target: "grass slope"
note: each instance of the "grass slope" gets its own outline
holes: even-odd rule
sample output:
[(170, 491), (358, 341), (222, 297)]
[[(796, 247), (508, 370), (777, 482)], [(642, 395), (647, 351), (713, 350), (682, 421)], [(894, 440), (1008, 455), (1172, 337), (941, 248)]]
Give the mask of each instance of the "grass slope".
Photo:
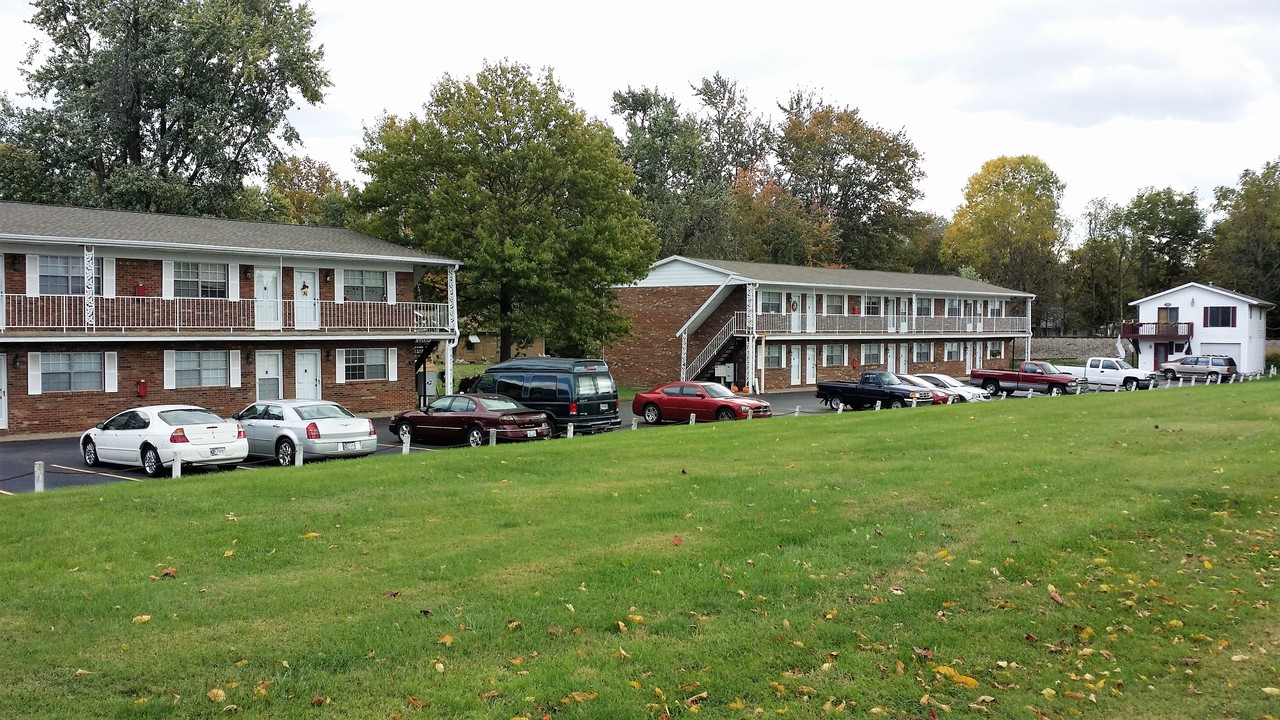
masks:
[(662, 428), (535, 444), (439, 452), (101, 486), (4, 498), (0, 566), (0, 718), (213, 717), (229, 711), (246, 718), (616, 718), (785, 716), (1070, 718), (1261, 718), (1280, 714), (1276, 590), (1280, 561), (1276, 382)]

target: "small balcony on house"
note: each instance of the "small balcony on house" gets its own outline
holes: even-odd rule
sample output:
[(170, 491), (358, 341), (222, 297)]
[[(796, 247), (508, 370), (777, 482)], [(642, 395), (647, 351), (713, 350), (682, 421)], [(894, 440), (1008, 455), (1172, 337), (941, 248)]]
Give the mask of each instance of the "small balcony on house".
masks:
[[(816, 334), (849, 336), (895, 334), (912, 335), (965, 334), (1025, 334), (1030, 331), (1027, 317), (995, 317), (961, 316), (946, 317), (909, 315), (905, 314), (881, 316), (869, 315), (808, 315), (804, 313), (758, 313), (755, 317), (755, 330), (758, 335), (778, 336)], [(733, 320), (734, 334), (745, 335), (748, 329), (746, 312), (737, 312)]]
[(1189, 322), (1154, 322), (1136, 323), (1123, 323), (1121, 329), (1121, 338), (1126, 339), (1157, 341), (1185, 341), (1191, 338), (1194, 324)]
[(91, 309), (86, 307), (86, 297), (79, 295), (30, 296), (6, 293), (0, 304), (0, 334), (9, 337), (62, 333), (69, 336), (91, 334), (146, 335), (190, 333), (213, 334), (253, 334), (316, 335), (360, 332), (372, 334), (412, 334), (427, 337), (445, 337), (453, 335), (447, 303), (333, 301), (134, 297), (94, 297)]

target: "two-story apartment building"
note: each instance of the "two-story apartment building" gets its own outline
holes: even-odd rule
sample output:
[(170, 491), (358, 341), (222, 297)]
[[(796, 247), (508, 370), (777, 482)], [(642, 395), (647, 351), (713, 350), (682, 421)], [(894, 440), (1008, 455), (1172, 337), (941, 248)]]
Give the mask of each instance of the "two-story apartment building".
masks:
[[(0, 202), (0, 435), (80, 431), (118, 411), (137, 405), (183, 402), (201, 405), (225, 416), (258, 399), (291, 397), (331, 399), (360, 414), (412, 408), (418, 399), (414, 376), (430, 353), (443, 346), (445, 371), (452, 380), (452, 350), (458, 339), (455, 284), (457, 260), (396, 246), (349, 230)], [(448, 303), (415, 303), (415, 287), (429, 271), (448, 284)]]
[(814, 385), (818, 380), (855, 379), (863, 369), (886, 369), (897, 372), (941, 372), (963, 376), (976, 367), (1008, 366), (1016, 338), (1030, 338), (1030, 312), (1033, 295), (959, 277), (696, 259), (673, 256), (655, 262), (645, 279), (618, 289), (622, 311), (632, 319), (633, 333), (605, 349), (605, 357), (620, 384), (646, 387), (677, 379), (716, 379), (760, 392)]
[(1132, 343), (1137, 354), (1138, 368), (1157, 371), (1162, 363), (1188, 355), (1224, 355), (1234, 358), (1240, 373), (1255, 373), (1265, 371), (1266, 316), (1273, 303), (1209, 284), (1189, 283), (1132, 302), (1138, 309), (1138, 322), (1122, 325), (1122, 337)]

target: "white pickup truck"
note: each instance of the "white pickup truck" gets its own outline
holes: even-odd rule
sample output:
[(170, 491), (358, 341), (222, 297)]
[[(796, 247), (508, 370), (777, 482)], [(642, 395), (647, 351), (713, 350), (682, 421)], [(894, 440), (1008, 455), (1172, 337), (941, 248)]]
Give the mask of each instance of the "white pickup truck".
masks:
[(1082, 384), (1105, 386), (1110, 386), (1127, 390), (1146, 389), (1158, 384), (1162, 376), (1157, 373), (1137, 369), (1121, 359), (1104, 357), (1090, 357), (1085, 366), (1073, 366), (1057, 365), (1059, 370), (1079, 378)]

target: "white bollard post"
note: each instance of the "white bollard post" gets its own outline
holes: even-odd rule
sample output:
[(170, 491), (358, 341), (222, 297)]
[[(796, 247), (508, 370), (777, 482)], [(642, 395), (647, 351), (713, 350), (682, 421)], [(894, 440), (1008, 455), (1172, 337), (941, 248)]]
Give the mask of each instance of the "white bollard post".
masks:
[(496, 446), (497, 440), (497, 430), (491, 428), (489, 431), (489, 446)]
[(688, 424), (693, 426), (696, 422), (696, 414), (691, 412), (689, 416), (689, 420)]
[(1027, 397), (1029, 398), (1033, 398), (1037, 396), (1037, 394), (1034, 389), (1030, 389), (1029, 388)]
[(34, 478), (34, 492), (43, 492), (45, 489), (45, 463), (42, 461), (35, 461), (33, 470)]
[(879, 411), (881, 408), (881, 401), (877, 400), (874, 405), (874, 410)]
[(946, 405), (950, 405), (954, 403), (955, 397), (954, 395), (949, 395), (947, 401)]
[(844, 408), (844, 404), (843, 402), (839, 402), (836, 407), (836, 411), (838, 415), (842, 413)]
[(406, 433), (402, 439), (402, 455), (406, 455), (410, 453), (411, 439), (411, 434)]
[(638, 429), (638, 422), (639, 422), (638, 418), (633, 418), (631, 424), (631, 429), (634, 430)]
[(574, 436), (574, 423), (568, 423), (566, 427), (567, 432), (566, 433), (566, 438), (571, 440)]
[(913, 397), (911, 399), (911, 407), (916, 409), (917, 405), (917, 398)]
[(181, 465), (181, 461), (175, 452), (175, 455), (171, 464), (171, 478), (180, 478), (182, 474)]
[(753, 419), (754, 413), (754, 409), (752, 408), (748, 408), (747, 414), (747, 418), (745, 419), (749, 420)]
[(1179, 375), (1178, 382), (1178, 387), (1180, 388), (1184, 386), (1184, 378), (1180, 376)]
[(293, 463), (295, 467), (301, 467), (304, 462), (304, 451), (301, 445), (295, 447), (294, 459), (294, 463)]
[(1009, 391), (1003, 391), (1001, 394), (1001, 399), (1008, 399), (1009, 395)]
[(1275, 365), (1271, 365), (1269, 371), (1268, 376), (1274, 378), (1277, 373), (1277, 369)]
[(797, 405), (793, 414), (794, 417), (799, 417), (800, 415), (801, 407)]
[(1235, 375), (1234, 374), (1229, 377), (1228, 384), (1233, 384), (1235, 379)]

